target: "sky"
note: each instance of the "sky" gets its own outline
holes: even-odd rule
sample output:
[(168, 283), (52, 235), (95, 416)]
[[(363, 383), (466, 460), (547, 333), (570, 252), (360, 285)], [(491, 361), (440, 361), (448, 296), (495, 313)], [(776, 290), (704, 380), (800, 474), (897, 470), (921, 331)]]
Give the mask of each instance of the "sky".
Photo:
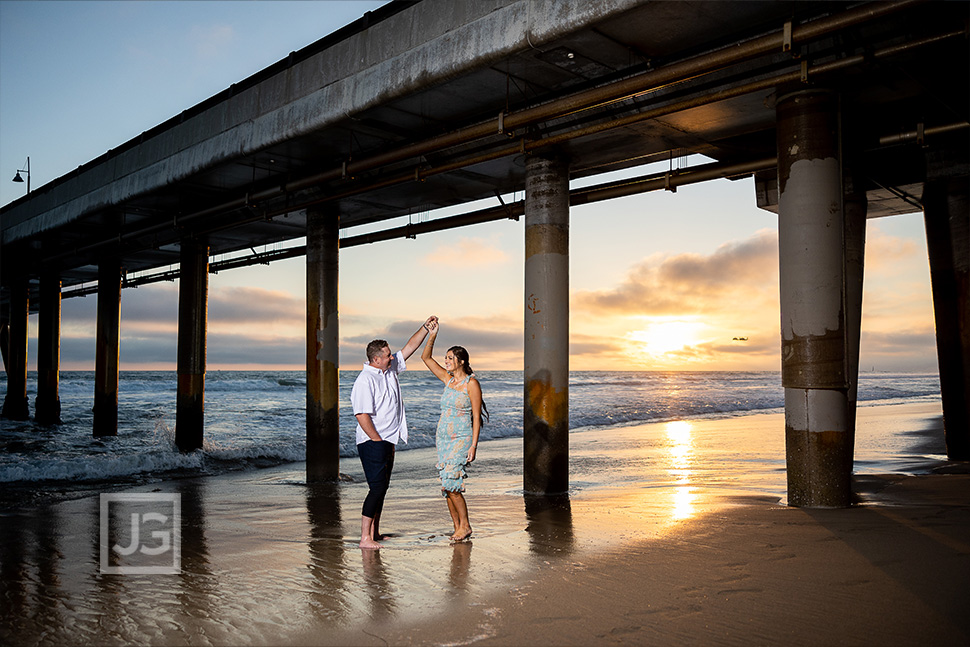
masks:
[[(12, 178), (30, 157), (31, 185), (36, 189), (380, 6), (383, 2), (357, 1), (26, 1), (0, 0), (0, 173)], [(570, 370), (780, 370), (777, 215), (756, 208), (753, 179), (715, 181), (570, 209)], [(384, 337), (396, 350), (431, 313), (440, 317), (439, 355), (452, 344), (465, 345), (477, 370), (522, 369), (524, 222), (508, 220), (341, 250), (339, 312), (341, 367), (359, 369), (367, 341)], [(871, 220), (868, 224), (860, 365), (863, 370), (937, 372), (931, 291), (922, 216), (915, 213)], [(297, 259), (210, 275), (207, 370), (305, 369), (305, 259)], [(178, 282), (127, 289), (122, 294), (121, 369), (175, 369)], [(65, 299), (62, 304), (61, 370), (94, 370), (96, 296)], [(22, 196), (26, 186), (0, 177), (0, 205)], [(30, 315), (29, 368), (36, 368), (36, 315)], [(430, 219), (493, 204), (476, 203), (464, 208), (430, 213)], [(667, 170), (647, 167), (631, 170), (630, 175)], [(691, 156), (688, 165), (707, 161)]]

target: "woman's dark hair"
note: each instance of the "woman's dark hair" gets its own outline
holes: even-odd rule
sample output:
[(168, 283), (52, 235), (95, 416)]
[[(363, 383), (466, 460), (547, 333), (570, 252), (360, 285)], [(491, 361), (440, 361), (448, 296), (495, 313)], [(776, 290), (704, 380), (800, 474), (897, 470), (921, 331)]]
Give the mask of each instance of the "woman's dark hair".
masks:
[(469, 364), (469, 355), (467, 351), (464, 347), (455, 345), (449, 348), (447, 352), (452, 352), (455, 358), (460, 364), (463, 370), (467, 375), (471, 375), (474, 373)]
[[(461, 366), (464, 373), (470, 376), (474, 374), (474, 372), (470, 366), (469, 361), (469, 356), (468, 352), (464, 347), (455, 345), (449, 348), (447, 351), (452, 353)], [(482, 403), (482, 411), (483, 425), (488, 419), (489, 415), (483, 398)]]

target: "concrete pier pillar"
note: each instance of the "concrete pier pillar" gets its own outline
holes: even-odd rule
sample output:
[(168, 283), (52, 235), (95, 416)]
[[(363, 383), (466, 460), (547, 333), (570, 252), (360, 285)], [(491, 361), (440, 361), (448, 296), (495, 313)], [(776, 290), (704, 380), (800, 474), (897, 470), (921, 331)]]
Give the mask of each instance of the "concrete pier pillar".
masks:
[(338, 393), (339, 370), (338, 347), (339, 330), (338, 319), (338, 286), (339, 254), (338, 250), (339, 214), (334, 207), (326, 206), (307, 210), (307, 254), (306, 259), (307, 329), (306, 465), (308, 482), (337, 481), (339, 474), (339, 440)]
[(12, 420), (29, 420), (29, 405), (26, 392), (27, 386), (27, 352), (29, 301), (29, 281), (25, 278), (11, 282), (10, 288), (10, 302), (8, 332), (9, 345), (6, 356), (7, 389), (2, 408), (2, 417)]
[(844, 236), (845, 253), (846, 317), (847, 370), (848, 390), (847, 394), (849, 415), (848, 470), (852, 470), (853, 462), (859, 371), (864, 273), (865, 245), (868, 204), (864, 179), (858, 168), (844, 170), (843, 178), (845, 231)]
[(94, 419), (93, 428), (94, 436), (117, 436), (120, 336), (121, 293), (122, 273), (119, 262), (115, 259), (105, 259), (99, 265), (96, 340)]
[(180, 266), (177, 371), (176, 445), (180, 451), (186, 452), (202, 448), (204, 435), (204, 400), (206, 357), (207, 306), (208, 286), (208, 244), (192, 239), (186, 239), (180, 242)]
[(61, 281), (58, 275), (51, 273), (40, 276), (40, 299), (38, 329), (38, 350), (37, 359), (38, 381), (37, 395), (35, 401), (35, 421), (41, 424), (60, 424), (59, 373), (61, 305)]
[(933, 297), (945, 435), (948, 458), (952, 460), (970, 461), (970, 320), (970, 219), (968, 204), (968, 177), (929, 180), (924, 187), (923, 201)]
[(568, 439), (569, 321), (569, 183), (568, 164), (564, 159), (533, 156), (528, 159), (526, 169), (525, 220), (524, 401), (524, 489), (526, 493), (548, 495), (566, 493), (569, 482)]
[(814, 507), (843, 507), (851, 504), (852, 437), (848, 401), (846, 291), (842, 172), (839, 157), (838, 96), (823, 90), (808, 90), (781, 97), (777, 107), (780, 285), (782, 353), (782, 381), (785, 391), (788, 505)]

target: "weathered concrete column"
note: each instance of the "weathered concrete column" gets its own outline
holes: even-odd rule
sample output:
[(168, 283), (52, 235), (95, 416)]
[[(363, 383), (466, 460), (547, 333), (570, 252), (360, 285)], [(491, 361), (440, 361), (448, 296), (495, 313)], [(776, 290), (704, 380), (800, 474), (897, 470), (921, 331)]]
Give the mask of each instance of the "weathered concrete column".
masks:
[(926, 183), (922, 199), (930, 265), (945, 434), (948, 458), (952, 460), (970, 460), (970, 320), (970, 220), (968, 205), (968, 177), (931, 180)]
[(334, 481), (339, 477), (339, 442), (338, 391), (339, 375), (338, 332), (339, 213), (333, 206), (307, 209), (307, 255), (306, 259), (307, 327), (306, 469), (308, 483)]
[(782, 349), (782, 381), (785, 391), (788, 498), (790, 506), (841, 507), (851, 504), (851, 437), (848, 405), (847, 350), (845, 302), (844, 224), (841, 169), (839, 157), (838, 96), (827, 91), (810, 90), (782, 96), (777, 107), (780, 285)]
[(29, 282), (26, 278), (16, 280), (10, 284), (10, 304), (8, 334), (9, 346), (6, 357), (7, 389), (2, 408), (2, 417), (13, 420), (29, 420), (29, 405), (26, 393), (27, 383), (27, 351), (29, 304)]
[(120, 307), (122, 274), (119, 262), (115, 259), (106, 259), (99, 264), (98, 283), (94, 416), (94, 436), (117, 436), (120, 336)]
[(61, 281), (58, 275), (51, 273), (40, 276), (40, 299), (38, 329), (38, 353), (37, 357), (38, 383), (37, 395), (35, 401), (35, 421), (41, 424), (60, 424), (59, 373), (61, 305)]
[(524, 400), (524, 489), (526, 493), (547, 495), (566, 493), (569, 482), (568, 439), (569, 321), (569, 209), (568, 164), (563, 159), (533, 156), (528, 159), (526, 170), (525, 224)]
[(186, 452), (202, 448), (204, 435), (204, 395), (205, 379), (208, 281), (208, 245), (194, 239), (183, 239), (180, 244), (180, 263), (177, 374), (176, 445), (180, 451)]
[(868, 206), (864, 176), (855, 167), (844, 171), (843, 181), (844, 199), (843, 203), (845, 224), (844, 243), (845, 247), (846, 323), (847, 362), (849, 429), (847, 468), (851, 474), (853, 463), (856, 413), (858, 389), (864, 273), (865, 244)]

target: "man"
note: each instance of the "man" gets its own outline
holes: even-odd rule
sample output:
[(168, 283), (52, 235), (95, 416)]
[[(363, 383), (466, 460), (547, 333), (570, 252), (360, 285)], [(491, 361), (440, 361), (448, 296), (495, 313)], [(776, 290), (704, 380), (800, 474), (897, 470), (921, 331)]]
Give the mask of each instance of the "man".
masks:
[(359, 456), (369, 487), (362, 509), (362, 517), (360, 547), (364, 549), (380, 549), (378, 542), (383, 538), (379, 531), (380, 517), (393, 466), (395, 447), (398, 442), (407, 443), (407, 425), (398, 374), (406, 369), (406, 361), (426, 338), (430, 324), (437, 321), (437, 317), (431, 315), (419, 330), (415, 332), (401, 350), (392, 354), (386, 341), (377, 339), (369, 343), (366, 349), (367, 360), (355, 381), (351, 395), (351, 402), (357, 422), (356, 441)]

